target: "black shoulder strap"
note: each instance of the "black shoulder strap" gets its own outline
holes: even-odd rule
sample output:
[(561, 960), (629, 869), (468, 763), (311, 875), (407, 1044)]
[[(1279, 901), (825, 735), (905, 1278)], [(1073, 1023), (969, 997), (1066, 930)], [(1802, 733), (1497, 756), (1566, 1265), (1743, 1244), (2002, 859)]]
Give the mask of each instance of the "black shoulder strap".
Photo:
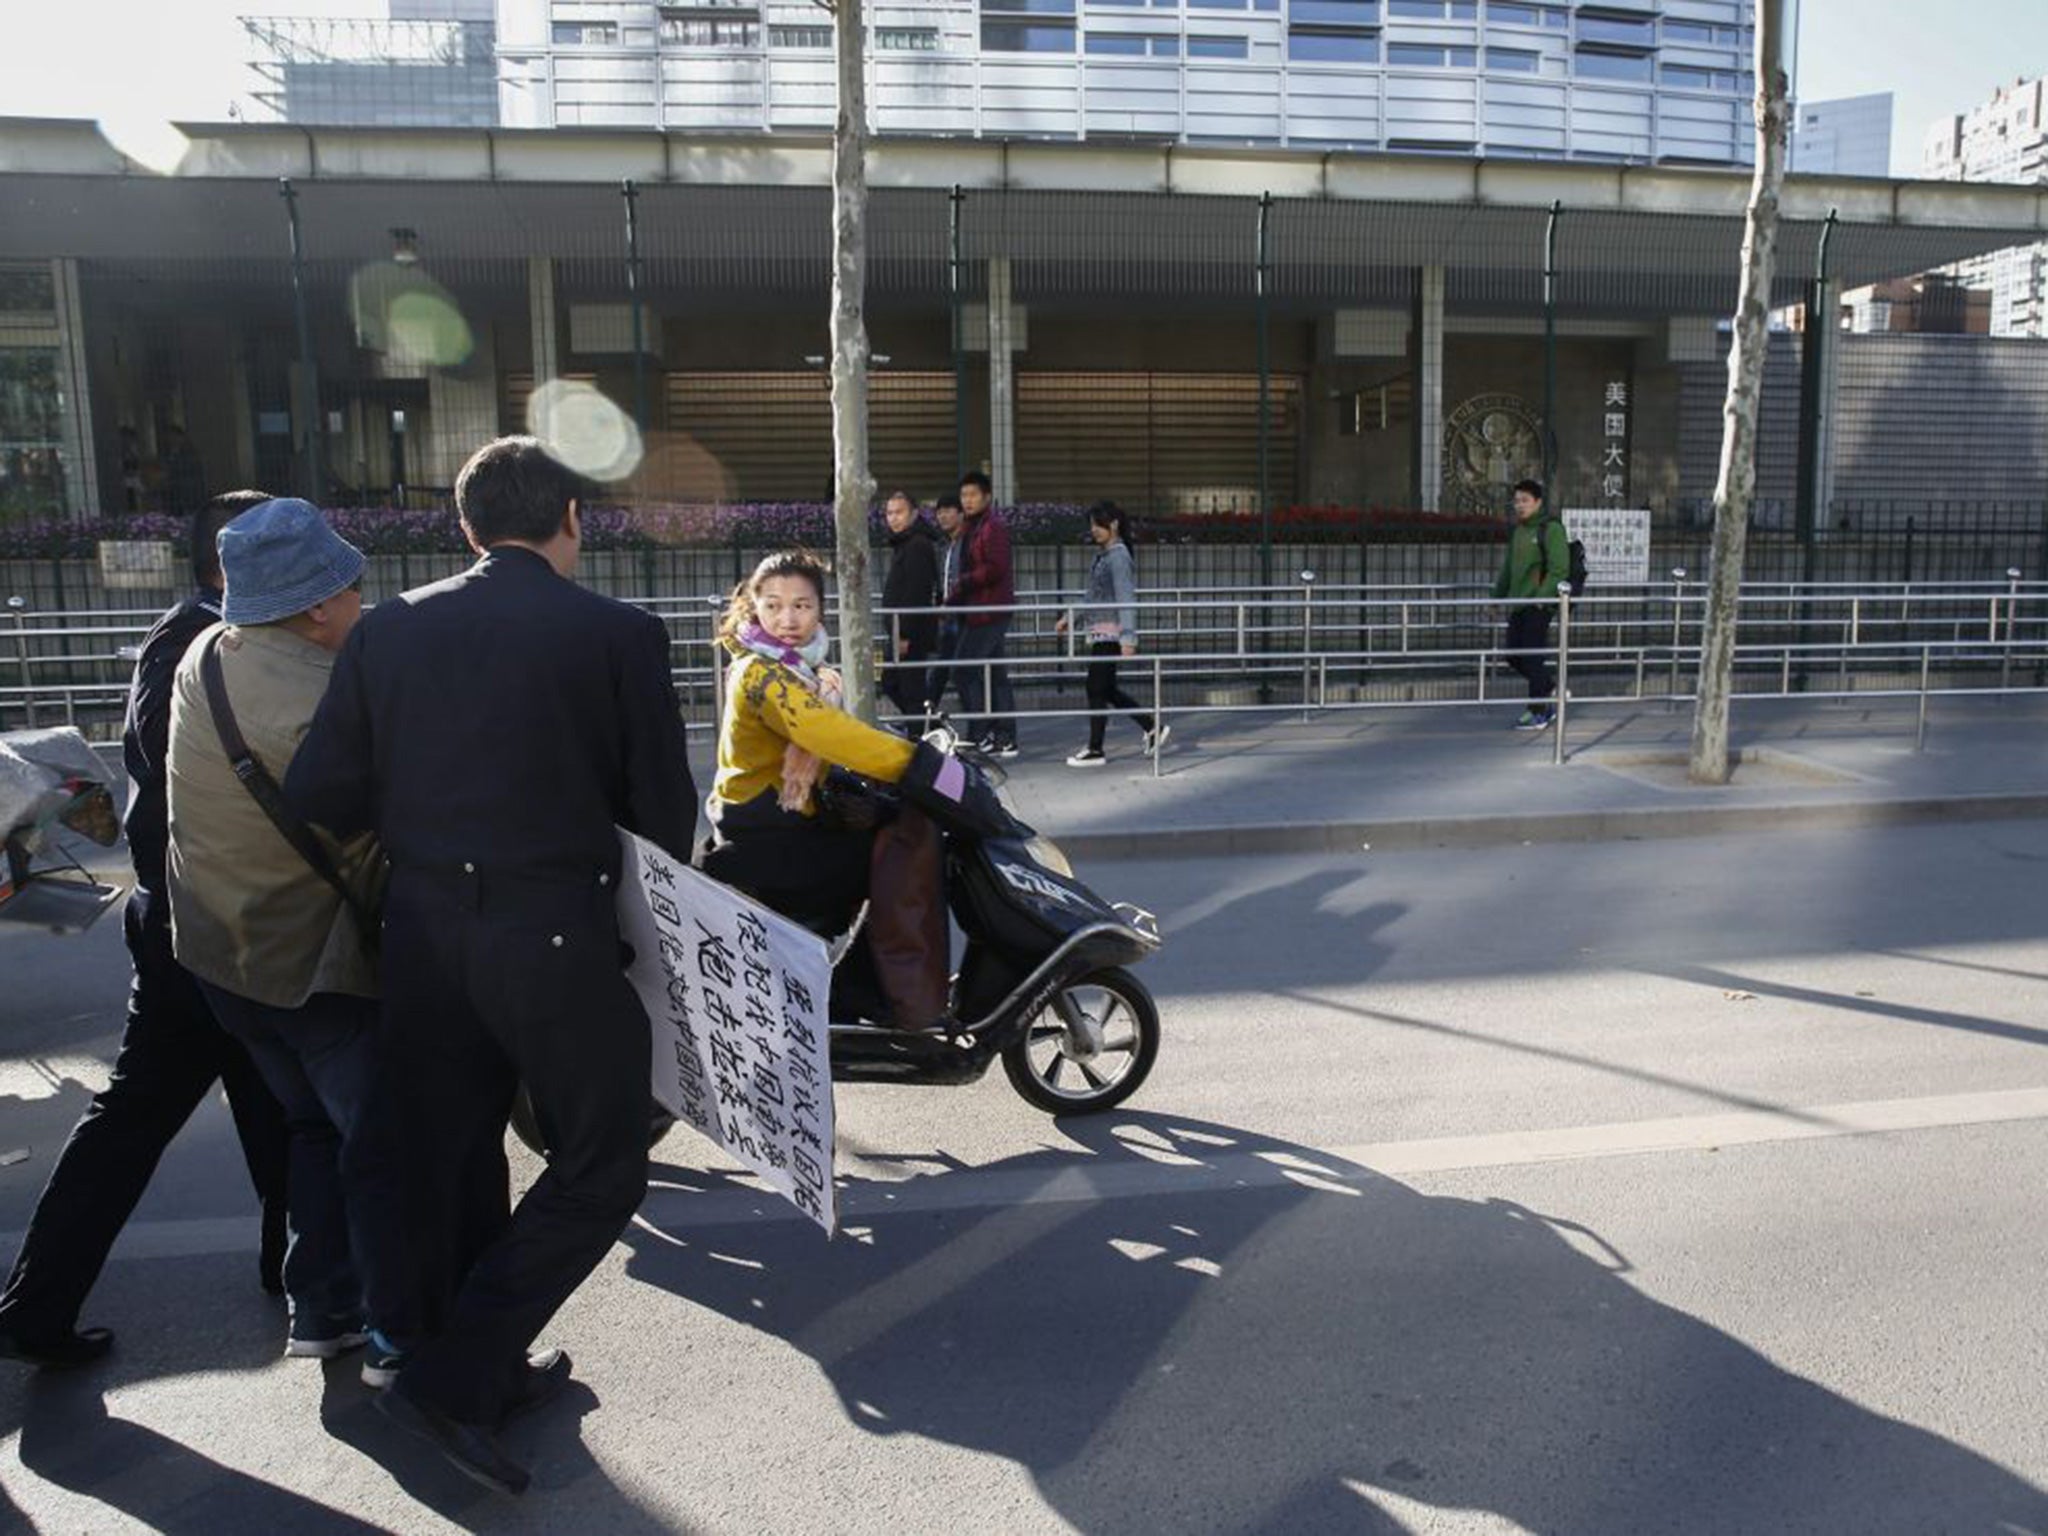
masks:
[(204, 639), (200, 661), (203, 684), (216, 732), (236, 776), (273, 825), (312, 870), (340, 896), (365, 936), (375, 932), (375, 925), (354, 892), (344, 882), (314, 831), (285, 802), (277, 782), (245, 742), (228, 698), (218, 650), (222, 630), (216, 626)]
[(1552, 515), (1546, 512), (1535, 521), (1535, 532), (1538, 545), (1539, 567), (1539, 585), (1548, 579), (1547, 540), (1547, 526), (1556, 520)]

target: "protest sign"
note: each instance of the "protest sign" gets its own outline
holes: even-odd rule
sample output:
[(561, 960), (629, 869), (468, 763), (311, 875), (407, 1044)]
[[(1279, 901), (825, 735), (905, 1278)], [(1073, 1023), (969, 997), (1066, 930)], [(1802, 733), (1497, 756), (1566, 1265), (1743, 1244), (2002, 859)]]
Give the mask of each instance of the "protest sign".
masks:
[(766, 1184), (831, 1233), (837, 1228), (833, 1182), (834, 1124), (827, 1011), (831, 978), (825, 940), (689, 867), (646, 840), (620, 830), (626, 870), (617, 902), (621, 935), (635, 954), (626, 974), (650, 1016), (653, 1095), (667, 1110), (743, 1162)]
[(1589, 589), (1646, 584), (1649, 579), (1651, 545), (1650, 512), (1644, 509), (1602, 508), (1568, 508), (1561, 515), (1570, 537), (1584, 544)]

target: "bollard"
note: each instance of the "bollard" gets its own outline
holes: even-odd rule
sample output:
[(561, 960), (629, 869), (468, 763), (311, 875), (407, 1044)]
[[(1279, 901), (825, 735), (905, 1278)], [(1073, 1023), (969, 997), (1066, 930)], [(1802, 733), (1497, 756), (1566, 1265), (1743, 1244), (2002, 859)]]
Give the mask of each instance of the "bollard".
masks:
[(1569, 670), (1572, 588), (1569, 581), (1560, 581), (1558, 585), (1559, 621), (1558, 661), (1554, 718), (1553, 764), (1560, 767), (1565, 761), (1565, 740), (1569, 699)]

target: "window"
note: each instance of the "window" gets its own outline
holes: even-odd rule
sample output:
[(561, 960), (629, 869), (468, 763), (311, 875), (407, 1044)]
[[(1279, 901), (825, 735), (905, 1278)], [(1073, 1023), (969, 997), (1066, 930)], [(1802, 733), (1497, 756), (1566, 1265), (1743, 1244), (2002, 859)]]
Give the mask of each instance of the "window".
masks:
[(1254, 11), (1269, 12), (1278, 10), (1278, 0), (1187, 0), (1190, 9), (1202, 9), (1244, 11), (1248, 8)]
[(1429, 20), (1474, 20), (1477, 14), (1477, 0), (1388, 0), (1388, 14), (1393, 17)]
[(1292, 0), (1289, 15), (1290, 21), (1295, 24), (1327, 23), (1331, 24), (1369, 26), (1378, 21), (1378, 0)]
[(1712, 26), (1702, 23), (1678, 20), (1665, 20), (1661, 29), (1664, 42), (1691, 46), (1734, 47), (1740, 42), (1737, 28), (1722, 26)]
[[(1722, 92), (1735, 92), (1743, 88), (1742, 82), (1749, 77), (1732, 70), (1723, 69), (1715, 70), (1692, 66), (1666, 64), (1661, 66), (1660, 75), (1663, 84), (1685, 89)], [(1809, 117), (1807, 126), (1813, 126), (1819, 119)]]
[(660, 22), (659, 37), (664, 44), (698, 47), (752, 48), (758, 45), (759, 27), (755, 21), (724, 20), (664, 16)]
[(982, 45), (985, 50), (997, 52), (1052, 53), (1072, 53), (1075, 49), (1075, 33), (1071, 24), (1038, 24), (1006, 21), (984, 20), (982, 26)]
[(834, 39), (833, 29), (828, 26), (777, 26), (770, 27), (770, 45), (779, 49), (829, 49), (833, 47)]
[(982, 0), (981, 9), (984, 13), (997, 12), (1044, 15), (1072, 16), (1075, 11), (1074, 0)]
[(1379, 57), (1378, 36), (1373, 33), (1361, 31), (1320, 30), (1297, 28), (1290, 31), (1288, 39), (1288, 56), (1290, 60), (1304, 62), (1377, 62)]
[(886, 27), (876, 29), (874, 36), (875, 48), (884, 51), (907, 51), (936, 52), (939, 47), (939, 35), (936, 28), (903, 27)]
[(1652, 59), (1647, 55), (1633, 55), (1581, 50), (1574, 57), (1574, 74), (1589, 78), (1648, 83), (1652, 80)]
[(1532, 27), (1541, 26), (1563, 30), (1568, 24), (1568, 15), (1563, 10), (1523, 3), (1518, 0), (1487, 0), (1487, 20), (1494, 24)]
[(1535, 51), (1509, 48), (1489, 47), (1486, 52), (1486, 68), (1495, 72), (1536, 73), (1539, 67), (1539, 56)]
[(1241, 36), (1191, 34), (1187, 39), (1186, 50), (1189, 58), (1244, 59), (1248, 57), (1247, 39)]
[(1172, 35), (1107, 33), (1090, 31), (1085, 38), (1084, 51), (1090, 54), (1170, 58), (1178, 57), (1180, 39)]
[(1387, 62), (1391, 65), (1438, 68), (1472, 68), (1476, 66), (1476, 49), (1466, 46), (1448, 46), (1429, 44), (1389, 43), (1387, 49)]
[(599, 46), (616, 44), (618, 40), (618, 25), (614, 22), (555, 22), (552, 28), (552, 40), (556, 45), (571, 46)]
[(1628, 17), (1587, 12), (1581, 12), (1577, 19), (1577, 39), (1582, 42), (1604, 42), (1649, 48), (1654, 45), (1653, 22), (1647, 18)]

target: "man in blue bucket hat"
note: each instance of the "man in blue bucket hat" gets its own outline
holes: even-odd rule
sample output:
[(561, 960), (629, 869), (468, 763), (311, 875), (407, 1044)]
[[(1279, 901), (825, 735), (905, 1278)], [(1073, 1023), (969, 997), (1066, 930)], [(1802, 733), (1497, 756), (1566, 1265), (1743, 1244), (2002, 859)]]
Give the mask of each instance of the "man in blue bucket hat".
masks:
[[(361, 1346), (377, 1326), (395, 1353), (407, 1335), (414, 1292), (404, 1230), (404, 1184), (379, 1077), (379, 993), (372, 914), (382, 857), (372, 837), (337, 842), (311, 829), (285, 809), (278, 788), (326, 690), (336, 654), (360, 617), (364, 555), (337, 535), (310, 502), (282, 497), (253, 508), (219, 533), (218, 547), (226, 585), (221, 625), (200, 638), (179, 666), (174, 693), (169, 753), (169, 884), (174, 952), (197, 980), (221, 1026), (243, 1043), (286, 1111), (291, 1146), (287, 1201), (292, 1231), (284, 1275), (291, 1311), (287, 1356), (327, 1359)], [(379, 1384), (373, 1360), (364, 1378)]]

